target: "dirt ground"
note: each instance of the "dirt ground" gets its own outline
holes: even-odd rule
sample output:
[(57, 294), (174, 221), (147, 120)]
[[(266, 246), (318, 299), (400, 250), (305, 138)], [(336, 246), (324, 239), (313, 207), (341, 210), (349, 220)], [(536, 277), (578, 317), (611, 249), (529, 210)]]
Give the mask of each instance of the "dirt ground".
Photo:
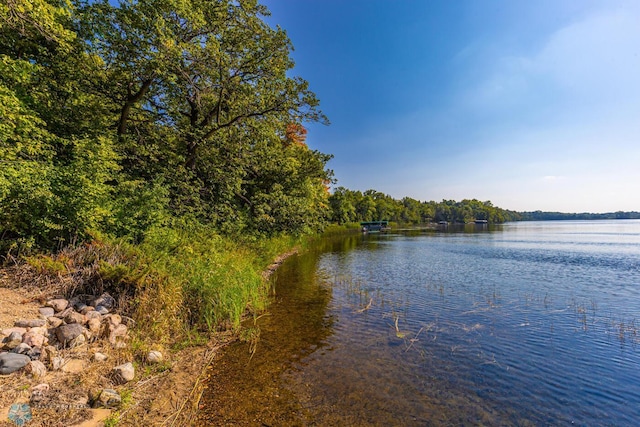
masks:
[[(65, 357), (81, 361), (87, 368), (82, 372), (48, 372), (44, 379), (36, 380), (21, 372), (0, 377), (0, 427), (16, 426), (7, 417), (11, 405), (15, 403), (28, 403), (32, 386), (45, 381), (55, 393), (49, 405), (42, 408), (32, 408), (32, 419), (28, 426), (74, 426), (85, 427), (102, 426), (108, 417), (116, 420), (119, 426), (143, 425), (148, 426), (189, 426), (194, 422), (199, 400), (204, 388), (203, 382), (206, 369), (214, 359), (219, 348), (232, 337), (222, 337), (203, 346), (190, 347), (166, 356), (169, 360), (168, 368), (157, 372), (149, 371), (136, 374), (137, 382), (118, 388), (121, 394), (129, 397), (117, 413), (106, 409), (92, 409), (85, 407), (69, 407), (63, 405), (88, 394), (92, 386), (108, 386), (108, 375), (111, 364), (99, 365), (89, 360), (94, 349), (85, 348), (66, 353)], [(0, 330), (14, 326), (15, 320), (39, 318), (39, 308), (48, 296), (34, 293), (33, 289), (17, 287), (11, 276), (11, 272), (0, 270)], [(109, 356), (116, 360), (122, 355), (114, 353)]]

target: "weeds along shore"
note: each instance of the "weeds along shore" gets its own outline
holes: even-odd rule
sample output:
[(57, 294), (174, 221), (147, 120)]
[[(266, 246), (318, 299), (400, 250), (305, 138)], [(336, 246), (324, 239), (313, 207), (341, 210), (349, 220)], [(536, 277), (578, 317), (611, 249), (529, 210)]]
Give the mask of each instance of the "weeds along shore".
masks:
[[(267, 307), (270, 294), (270, 275), (285, 258), (307, 244), (313, 237), (284, 236), (264, 238), (242, 236), (224, 237), (201, 225), (176, 228), (161, 227), (150, 230), (141, 244), (133, 244), (117, 240), (96, 238), (80, 245), (66, 247), (57, 252), (7, 257), (2, 286), (19, 288), (26, 301), (42, 302), (51, 298), (108, 293), (115, 298), (118, 313), (134, 320), (126, 347), (115, 350), (116, 357), (133, 361), (144, 367), (144, 359), (150, 351), (162, 349), (172, 362), (147, 372), (143, 370), (136, 384), (127, 385), (120, 393), (131, 397), (109, 417), (109, 425), (141, 421), (154, 423), (167, 416), (186, 421), (190, 416), (178, 412), (194, 412), (198, 407), (186, 403), (196, 400), (202, 386), (204, 370), (213, 359), (213, 353), (223, 344), (242, 336), (241, 319), (260, 315)], [(157, 390), (146, 395), (137, 392), (139, 385), (164, 379), (177, 374), (180, 379), (158, 388), (173, 392), (178, 401), (166, 406), (177, 406), (180, 410), (169, 413), (160, 411), (155, 420), (147, 418), (157, 404), (151, 403), (162, 398)], [(89, 389), (90, 384), (76, 384)]]

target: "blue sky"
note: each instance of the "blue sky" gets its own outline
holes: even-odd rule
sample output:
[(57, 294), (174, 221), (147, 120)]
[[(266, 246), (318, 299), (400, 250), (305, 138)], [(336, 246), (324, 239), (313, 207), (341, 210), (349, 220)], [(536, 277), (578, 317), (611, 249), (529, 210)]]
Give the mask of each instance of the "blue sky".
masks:
[(329, 165), (341, 186), (354, 190), (376, 189), (397, 198), (408, 196), (421, 200), (478, 198), (507, 209), (588, 212), (640, 210), (640, 1), (526, 0), (263, 0), (272, 13), (267, 22), (285, 29), (294, 45), (295, 75), (305, 78), (321, 101), (321, 109), (330, 118), (331, 126), (309, 125), (308, 145), (335, 156)]

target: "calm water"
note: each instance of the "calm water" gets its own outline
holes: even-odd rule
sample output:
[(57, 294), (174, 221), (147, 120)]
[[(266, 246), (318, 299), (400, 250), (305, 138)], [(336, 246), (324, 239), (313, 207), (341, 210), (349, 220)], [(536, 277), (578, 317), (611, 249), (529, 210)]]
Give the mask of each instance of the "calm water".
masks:
[(572, 425), (639, 425), (640, 419), (640, 227), (640, 220), (510, 223), (490, 231), (486, 227), (435, 233), (394, 233), (325, 240), (313, 251), (289, 259), (279, 270), (275, 285), (276, 299), (268, 314), (249, 326), (261, 332), (256, 346), (243, 342), (229, 348), (215, 366), (203, 404), (201, 422), (213, 425)]

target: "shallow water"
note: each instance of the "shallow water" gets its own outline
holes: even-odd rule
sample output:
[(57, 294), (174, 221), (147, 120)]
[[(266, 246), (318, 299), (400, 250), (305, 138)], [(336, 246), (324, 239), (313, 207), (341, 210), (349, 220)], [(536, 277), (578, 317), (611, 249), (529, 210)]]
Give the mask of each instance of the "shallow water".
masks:
[(275, 284), (276, 294), (270, 313), (255, 322), (261, 334), (253, 355), (250, 343), (240, 343), (229, 348), (214, 368), (207, 395), (203, 399), (202, 423), (217, 425), (637, 425), (640, 420), (640, 280), (640, 220), (539, 222), (506, 224), (493, 230), (485, 227), (450, 228), (436, 233), (392, 233), (323, 240), (314, 250), (286, 261), (278, 272)]

